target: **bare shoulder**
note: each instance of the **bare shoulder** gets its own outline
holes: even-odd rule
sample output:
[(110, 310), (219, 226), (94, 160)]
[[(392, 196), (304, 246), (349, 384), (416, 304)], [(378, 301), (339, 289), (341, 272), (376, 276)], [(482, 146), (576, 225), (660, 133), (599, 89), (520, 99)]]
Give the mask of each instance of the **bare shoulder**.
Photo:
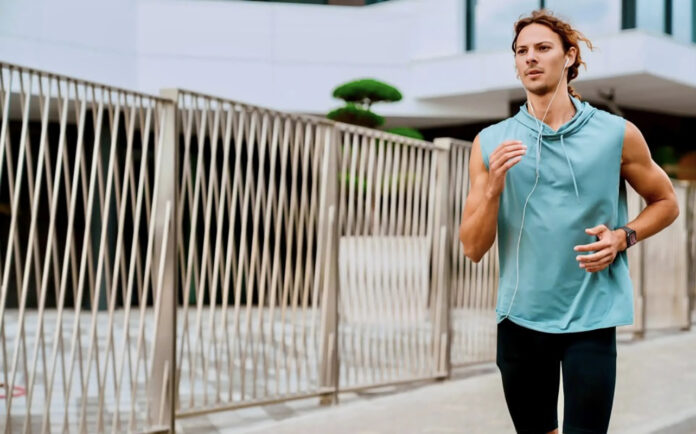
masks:
[(621, 161), (622, 167), (627, 164), (649, 165), (652, 161), (650, 151), (647, 143), (641, 132), (635, 124), (630, 121), (626, 120)]
[(674, 197), (674, 190), (668, 176), (660, 166), (652, 160), (648, 144), (639, 129), (631, 121), (626, 121), (621, 162), (621, 177), (627, 180), (636, 191), (649, 203), (657, 200)]
[(488, 171), (483, 159), (483, 155), (481, 147), (480, 134), (477, 134), (473, 141), (470, 155), (469, 168), (470, 178), (473, 185), (473, 182), (477, 176), (483, 173), (487, 173)]

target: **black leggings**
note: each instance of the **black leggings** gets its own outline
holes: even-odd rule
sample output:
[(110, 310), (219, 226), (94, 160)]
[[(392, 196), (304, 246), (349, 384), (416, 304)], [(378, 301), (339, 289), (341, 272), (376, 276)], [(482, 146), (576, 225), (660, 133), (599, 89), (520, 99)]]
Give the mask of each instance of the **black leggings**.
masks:
[(559, 367), (563, 369), (564, 413), (563, 433), (607, 433), (612, 407), (616, 375), (616, 331), (614, 327), (574, 333), (555, 334), (536, 331), (523, 327), (506, 319), (498, 324), (497, 345), (497, 365), (501, 371), (504, 393), (508, 408), (517, 432), (535, 434), (548, 433), (558, 427), (557, 408), (559, 384)]

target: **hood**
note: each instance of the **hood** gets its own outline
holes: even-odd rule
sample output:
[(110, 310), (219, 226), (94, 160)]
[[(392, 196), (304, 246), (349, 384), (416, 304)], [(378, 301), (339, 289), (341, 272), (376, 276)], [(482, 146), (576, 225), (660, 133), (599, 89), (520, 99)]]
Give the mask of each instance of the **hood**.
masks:
[[(541, 134), (543, 138), (553, 139), (557, 139), (562, 136), (568, 137), (581, 128), (590, 120), (595, 113), (597, 109), (585, 101), (581, 101), (570, 95), (569, 96), (576, 109), (576, 112), (572, 119), (560, 127), (558, 131), (554, 131), (546, 124), (542, 122), (542, 129)], [(522, 104), (519, 111), (514, 117), (515, 120), (531, 130), (537, 135), (539, 129), (538, 120), (531, 114), (527, 111), (526, 104)]]
[(542, 150), (544, 140), (556, 140), (560, 139), (560, 145), (565, 156), (568, 167), (569, 176), (572, 180), (577, 200), (580, 200), (580, 196), (576, 178), (574, 172), (572, 163), (565, 148), (564, 139), (570, 136), (581, 129), (594, 115), (597, 109), (593, 107), (587, 102), (582, 102), (571, 95), (568, 95), (576, 109), (576, 112), (571, 120), (562, 125), (557, 131), (552, 130), (548, 125), (540, 121), (527, 111), (526, 104), (520, 105), (520, 110), (514, 117), (515, 120), (531, 130), (536, 137), (536, 145), (535, 149), (536, 157), (536, 171), (538, 180)]

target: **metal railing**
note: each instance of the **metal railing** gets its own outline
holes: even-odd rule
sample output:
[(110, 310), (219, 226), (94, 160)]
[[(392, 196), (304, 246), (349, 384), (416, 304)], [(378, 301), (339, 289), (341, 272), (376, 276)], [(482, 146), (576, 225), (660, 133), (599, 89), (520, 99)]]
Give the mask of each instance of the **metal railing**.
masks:
[(0, 64), (0, 111), (3, 117), (0, 132), (0, 198), (4, 210), (0, 227), (2, 251), (2, 286), (0, 292), (0, 381), (3, 393), (0, 427), (6, 432), (97, 431), (147, 430), (171, 426), (165, 403), (171, 364), (161, 365), (162, 339), (167, 332), (157, 320), (166, 298), (163, 277), (168, 230), (173, 203), (159, 193), (166, 101), (150, 96), (6, 64)]
[(331, 126), (322, 120), (278, 112), (188, 91), (177, 91), (176, 95), (179, 129), (180, 171), (178, 193), (179, 204), (178, 277), (180, 282), (177, 361), (178, 415), (187, 416), (201, 412), (285, 399), (311, 396), (334, 390), (321, 383), (319, 367), (326, 331), (322, 326), (322, 305), (326, 297), (324, 260), (333, 258), (327, 250), (327, 229), (336, 212), (321, 204), (326, 201), (326, 186), (331, 175), (324, 169), (326, 148), (331, 145)]
[(338, 230), (340, 234), (338, 260), (340, 293), (338, 305), (340, 376), (339, 384), (341, 390), (447, 375), (448, 314), (446, 296), (449, 283), (444, 268), (448, 227), (445, 223), (448, 180), (448, 149), (430, 143), (345, 124), (335, 124), (338, 131)]
[[(338, 392), (448, 376), (452, 367), (495, 359), (495, 307), (499, 265), (496, 245), (476, 264), (464, 257), (457, 234), (469, 184), (470, 143), (446, 138), (427, 142), (312, 117), (280, 112), (186, 90), (165, 90), (157, 97), (0, 63), (0, 238), (3, 242), (0, 260), (0, 430), (7, 432), (70, 432), (173, 431), (175, 418), (318, 395), (324, 403), (336, 401)], [(688, 326), (696, 289), (695, 184), (675, 182), (683, 215), (665, 233), (630, 251), (631, 271), (636, 288), (636, 325), (623, 330), (641, 334), (647, 328)], [(635, 216), (642, 206), (640, 197), (629, 191), (629, 215)]]
[[(635, 290), (635, 320), (633, 326), (626, 326), (621, 329), (641, 334), (649, 330), (669, 328), (689, 329), (691, 325), (692, 312), (695, 307), (696, 291), (696, 239), (694, 232), (696, 225), (696, 182), (691, 181), (673, 180), (673, 184), (681, 212), (676, 221), (655, 236), (641, 242), (636, 249), (629, 249), (629, 267)], [(645, 207), (645, 201), (628, 185), (629, 214), (632, 218)]]
[(470, 189), (469, 162), (472, 143), (450, 138), (436, 139), (436, 143), (447, 143), (451, 149), (449, 158), (450, 172), (448, 222), (452, 236), (451, 240), (450, 305), (451, 328), (453, 333), (451, 345), (451, 362), (454, 367), (479, 362), (495, 360), (497, 326), (494, 313), (497, 297), (498, 276), (499, 268), (498, 261), (497, 236), (492, 247), (482, 258), (480, 262), (475, 263), (464, 256), (458, 235), (465, 202)]

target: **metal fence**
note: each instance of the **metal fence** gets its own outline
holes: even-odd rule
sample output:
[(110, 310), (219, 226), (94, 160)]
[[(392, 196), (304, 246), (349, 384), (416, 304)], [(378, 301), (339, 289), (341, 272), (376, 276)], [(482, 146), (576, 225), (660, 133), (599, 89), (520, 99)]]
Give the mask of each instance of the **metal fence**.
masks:
[[(183, 90), (165, 90), (157, 97), (0, 63), (0, 267), (0, 429), (6, 432), (72, 432), (173, 431), (176, 417), (315, 396), (329, 403), (342, 391), (448, 376), (452, 367), (495, 359), (495, 313), (498, 266), (496, 245), (476, 264), (464, 257), (457, 234), (469, 184), (470, 143), (444, 138), (431, 143), (307, 116), (290, 114)], [(675, 183), (683, 213), (665, 235), (649, 240), (631, 252), (631, 271), (636, 287), (636, 325), (628, 330), (639, 333), (647, 328), (689, 326), (688, 310), (694, 306), (696, 241), (694, 233), (696, 190), (693, 184)], [(636, 193), (628, 196), (632, 217), (642, 208)]]
[(318, 395), (331, 399), (338, 389), (346, 390), (443, 375), (447, 335), (444, 304), (438, 294), (445, 282), (433, 278), (434, 231), (445, 238), (435, 225), (445, 197), (437, 195), (437, 185), (447, 186), (436, 174), (446, 165), (446, 152), (439, 152), (433, 144), (362, 128), (260, 108), (187, 91), (178, 91), (179, 207), (178, 269), (180, 282), (177, 361), (177, 416), (189, 416), (205, 412)]
[(0, 380), (2, 392), (0, 426), (6, 432), (85, 432), (159, 429), (171, 425), (166, 407), (167, 379), (174, 366), (158, 363), (168, 325), (157, 321), (163, 307), (163, 266), (173, 203), (163, 198), (159, 189), (164, 135), (165, 101), (150, 96), (0, 63), (0, 110), (3, 118), (0, 133), (0, 238), (2, 247), (0, 305)]
[(451, 148), (449, 159), (450, 169), (448, 212), (448, 225), (452, 234), (450, 242), (451, 251), (450, 256), (451, 265), (450, 280), (450, 312), (452, 336), (451, 347), (451, 362), (454, 367), (479, 362), (495, 360), (497, 330), (494, 311), (497, 297), (498, 275), (499, 269), (497, 243), (497, 236), (491, 248), (477, 264), (465, 257), (458, 235), (465, 202), (470, 187), (469, 170), (469, 162), (472, 143), (449, 138), (436, 139), (436, 143), (442, 143)]
[(327, 251), (327, 228), (333, 225), (335, 210), (326, 206), (326, 185), (331, 175), (323, 167), (332, 129), (329, 124), (315, 118), (292, 115), (186, 91), (177, 91), (176, 96), (178, 109), (179, 175), (178, 197), (179, 201), (178, 278), (180, 282), (177, 355), (178, 415), (185, 416), (201, 412), (334, 392), (320, 377), (319, 364), (326, 351), (327, 329), (322, 327), (322, 308), (327, 288), (325, 280), (326, 261), (333, 258)]
[[(635, 315), (634, 325), (620, 328), (640, 334), (650, 330), (673, 328), (689, 329), (691, 325), (693, 310), (696, 306), (696, 278), (696, 239), (694, 233), (696, 226), (696, 182), (675, 180), (673, 184), (679, 205), (680, 214), (676, 221), (657, 235), (645, 240), (629, 251), (629, 267), (634, 285)], [(645, 201), (628, 185), (629, 216), (633, 219), (645, 206)]]
[(338, 306), (340, 377), (339, 382), (341, 390), (447, 375), (448, 310), (446, 300), (449, 282), (444, 271), (447, 234), (446, 207), (448, 180), (448, 149), (426, 142), (338, 123), (338, 230), (340, 234), (338, 258), (339, 282), (334, 288), (340, 288)]

